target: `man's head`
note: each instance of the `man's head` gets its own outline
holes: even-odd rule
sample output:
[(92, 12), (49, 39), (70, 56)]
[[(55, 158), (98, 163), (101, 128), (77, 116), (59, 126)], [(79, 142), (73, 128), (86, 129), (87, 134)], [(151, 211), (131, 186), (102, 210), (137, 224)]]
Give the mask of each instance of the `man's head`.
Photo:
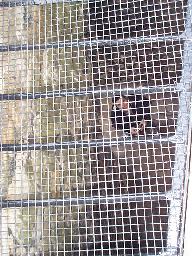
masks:
[(124, 110), (128, 110), (129, 108), (129, 102), (128, 97), (127, 97), (123, 95), (117, 95), (119, 96), (114, 96), (112, 100), (113, 104), (119, 108), (120, 109)]

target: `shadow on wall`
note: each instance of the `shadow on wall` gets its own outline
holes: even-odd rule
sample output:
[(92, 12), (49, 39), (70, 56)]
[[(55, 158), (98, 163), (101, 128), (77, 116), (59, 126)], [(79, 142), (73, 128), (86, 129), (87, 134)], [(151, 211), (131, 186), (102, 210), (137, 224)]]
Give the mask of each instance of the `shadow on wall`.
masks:
[[(92, 69), (93, 81), (94, 85), (105, 86), (111, 87), (115, 83), (119, 83), (128, 82), (130, 87), (164, 85), (177, 83), (181, 76), (181, 55), (183, 44), (180, 39), (175, 41), (163, 41), (159, 42), (130, 44), (119, 46), (106, 45), (94, 48), (87, 52)], [(158, 0), (136, 1), (111, 1), (101, 1), (90, 3), (88, 11), (85, 10), (85, 16), (87, 20), (85, 21), (86, 35), (87, 39), (106, 40), (114, 40), (114, 44), (119, 39), (138, 38), (143, 37), (176, 35), (180, 35), (184, 30), (184, 19), (187, 1), (162, 1)]]
[[(90, 150), (95, 157), (91, 162), (91, 183), (86, 195), (98, 196), (100, 197), (111, 196), (134, 195), (137, 193), (161, 193), (170, 191), (172, 183), (172, 167), (174, 163), (174, 155), (175, 149), (173, 144), (167, 142), (163, 144), (155, 143), (138, 144), (138, 143), (123, 145), (99, 147)], [(94, 225), (93, 233), (94, 239), (88, 250), (91, 256), (92, 246), (99, 251), (97, 255), (101, 254), (102, 248), (106, 255), (121, 253), (131, 254), (132, 253), (156, 253), (166, 247), (167, 225), (169, 201), (161, 200), (159, 201), (146, 201), (135, 203), (117, 203), (104, 205), (100, 204), (87, 209), (92, 217)], [(178, 110), (178, 95), (173, 93), (167, 93), (163, 94), (150, 94), (151, 110), (151, 116), (158, 126), (160, 135), (167, 138), (175, 133)], [(110, 113), (112, 105), (109, 99), (100, 99), (100, 121), (97, 128), (101, 130), (100, 135), (106, 138), (122, 136), (122, 132), (117, 133), (110, 123)], [(85, 244), (82, 243), (82, 248), (84, 248)]]
[[(167, 218), (168, 201), (148, 201), (136, 203), (127, 203), (105, 204), (95, 205), (92, 209), (93, 213), (94, 235), (90, 237), (89, 244), (82, 240), (81, 246), (81, 250), (88, 249), (88, 255), (110, 255), (130, 255), (142, 253), (157, 253), (166, 246)], [(84, 228), (84, 234), (86, 231)]]
[[(145, 253), (157, 253), (166, 248), (167, 224), (168, 220), (169, 202), (165, 200), (150, 201), (122, 203), (105, 203), (87, 207), (87, 215), (93, 220), (93, 227), (88, 236), (89, 228), (82, 229), (83, 234), (80, 238), (81, 246), (75, 246), (74, 250), (87, 250), (86, 255), (118, 255)], [(122, 145), (92, 148), (91, 152), (94, 157), (91, 161), (91, 177), (90, 184), (87, 183), (87, 195), (101, 196), (122, 195), (153, 192), (159, 193), (170, 191), (172, 183), (172, 167), (174, 163), (174, 156), (175, 148), (170, 142), (163, 144), (154, 143)], [(93, 81), (92, 85), (105, 89), (135, 88), (141, 86), (156, 86), (175, 85), (181, 78), (182, 65), (181, 56), (183, 45), (181, 41), (163, 42), (144, 43), (121, 46), (103, 46), (87, 51), (87, 58), (92, 69)], [(86, 38), (102, 40), (113, 40), (134, 37), (154, 35), (165, 36), (170, 34), (175, 35), (181, 34), (184, 30), (185, 3), (181, 1), (167, 3), (157, 0), (153, 1), (149, 0), (145, 3), (129, 1), (120, 3), (116, 1), (105, 1), (90, 3), (87, 17), (87, 24)], [(152, 117), (155, 121), (161, 135), (167, 137), (175, 134), (178, 112), (178, 95), (174, 93), (157, 93), (148, 95), (151, 103), (150, 108)], [(97, 138), (109, 138), (119, 135), (111, 126), (110, 115), (112, 104), (110, 99), (98, 98), (95, 102), (98, 117), (96, 131), (99, 131)], [(89, 243), (85, 242), (87, 236)]]

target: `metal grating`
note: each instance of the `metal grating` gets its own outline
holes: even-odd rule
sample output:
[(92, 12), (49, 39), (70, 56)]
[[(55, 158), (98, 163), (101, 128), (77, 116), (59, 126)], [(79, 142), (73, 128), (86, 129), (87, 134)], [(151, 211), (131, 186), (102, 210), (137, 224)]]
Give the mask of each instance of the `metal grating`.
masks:
[[(171, 256), (182, 255), (185, 208), (184, 202), (187, 195), (187, 158), (188, 154), (191, 92), (191, 37), (191, 17), (192, 5), (191, 1), (167, 0), (143, 0), (59, 1), (0, 1), (0, 26), (2, 31), (0, 45), (1, 63), (0, 103), (1, 115), (0, 119), (1, 157), (0, 247), (1, 255), (64, 255), (68, 256), (101, 255), (154, 255)], [(134, 128), (150, 115), (146, 128), (139, 135), (129, 134), (133, 129), (113, 128), (111, 114), (120, 106), (112, 102), (113, 98), (121, 94), (127, 97), (129, 111), (121, 111), (121, 116), (126, 114)], [(149, 106), (140, 107), (145, 100)], [(141, 121), (139, 115), (144, 115)], [(141, 108), (144, 114), (140, 113)]]

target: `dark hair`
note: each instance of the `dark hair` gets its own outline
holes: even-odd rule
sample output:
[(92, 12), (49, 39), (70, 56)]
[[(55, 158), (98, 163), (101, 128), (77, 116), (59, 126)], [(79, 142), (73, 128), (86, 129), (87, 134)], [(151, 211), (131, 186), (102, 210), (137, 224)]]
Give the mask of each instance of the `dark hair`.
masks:
[(123, 99), (128, 100), (128, 97), (122, 94), (117, 94), (119, 95), (114, 95), (112, 98), (112, 102), (113, 104), (121, 98), (125, 98)]

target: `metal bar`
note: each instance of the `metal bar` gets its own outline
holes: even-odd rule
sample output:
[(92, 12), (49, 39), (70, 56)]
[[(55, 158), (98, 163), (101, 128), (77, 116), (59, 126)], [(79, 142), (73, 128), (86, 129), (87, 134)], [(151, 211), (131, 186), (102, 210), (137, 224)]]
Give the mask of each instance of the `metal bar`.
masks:
[(188, 137), (188, 152), (187, 166), (187, 170), (185, 178), (185, 188), (187, 192), (184, 199), (183, 215), (182, 215), (184, 220), (185, 220), (183, 224), (183, 231), (181, 234), (181, 240), (183, 251), (182, 250), (183, 256), (189, 256), (192, 250), (191, 236), (192, 234), (192, 224), (191, 220), (192, 212), (192, 203), (191, 205), (192, 199), (192, 192), (191, 194), (192, 188), (192, 147), (191, 143), (192, 139), (192, 104), (191, 106), (191, 112), (190, 117), (191, 115), (189, 131), (190, 133)]
[[(19, 6), (36, 5), (44, 5), (48, 4), (63, 3), (77, 3), (81, 2), (82, 3), (93, 2), (97, 2), (97, 0), (84, 0), (86, 1), (80, 0), (16, 0), (14, 1), (4, 1), (0, 2), (0, 7), (14, 7)], [(168, 1), (171, 2), (178, 2), (181, 0), (171, 0), (173, 1)]]
[[(182, 211), (182, 206), (184, 198), (183, 195), (183, 186), (186, 169), (187, 155), (188, 154), (187, 149), (190, 115), (190, 111), (191, 93), (186, 94), (185, 92), (181, 92), (179, 99), (180, 99), (177, 126), (176, 134), (181, 134), (184, 144), (176, 143), (175, 162), (173, 170), (172, 193), (173, 198), (172, 199), (170, 205), (169, 220), (168, 225), (167, 248), (166, 252), (161, 255), (164, 256), (169, 256), (176, 255), (180, 254), (179, 250), (181, 249), (180, 242), (181, 236), (181, 223), (180, 219)], [(183, 70), (181, 82), (185, 87), (185, 91), (191, 92), (191, 84), (192, 62), (192, 13), (192, 0), (188, 0), (188, 10), (186, 24), (185, 32), (188, 39), (184, 45), (183, 66)]]
[[(58, 97), (72, 97), (79, 96), (96, 95), (94, 96), (101, 95), (111, 97), (115, 94), (118, 93), (126, 93), (127, 95), (132, 94), (145, 94), (154, 93), (175, 92), (180, 92), (182, 91), (181, 87), (182, 86), (178, 87), (171, 85), (166, 85), (168, 86), (150, 87), (130, 88), (109, 89), (102, 89), (102, 85), (101, 87), (90, 87), (90, 89), (89, 90), (85, 89), (79, 90), (61, 90), (49, 91), (41, 93), (42, 92), (32, 93), (25, 93), (5, 94), (0, 94), (0, 101), (9, 100), (17, 100), (34, 99), (38, 99)], [(127, 87), (129, 86), (127, 83)]]
[(93, 197), (71, 198), (55, 199), (28, 200), (2, 200), (0, 203), (0, 207), (2, 208), (19, 207), (29, 207), (36, 206), (34, 207), (40, 206), (38, 207), (55, 206), (60, 206), (77, 205), (75, 206), (81, 205), (96, 204), (119, 203), (121, 202), (126, 203), (135, 202), (152, 201), (167, 200), (171, 199), (165, 194), (167, 193), (140, 193), (138, 194), (125, 194), (117, 196), (101, 197)]
[(182, 137), (177, 137), (173, 136), (167, 137), (162, 137), (158, 135), (153, 135), (155, 136), (148, 136), (147, 138), (143, 136), (139, 136), (139, 137), (133, 139), (129, 136), (122, 137), (115, 139), (102, 139), (86, 141), (74, 141), (58, 143), (47, 143), (43, 144), (39, 143), (31, 144), (2, 144), (0, 148), (0, 151), (12, 151), (17, 152), (15, 151), (36, 150), (53, 150), (60, 149), (79, 148), (100, 147), (111, 146), (115, 146), (123, 144), (123, 145), (137, 143), (137, 144), (156, 143), (179, 143), (183, 144)]
[(39, 0), (40, 1), (32, 0), (18, 0), (14, 1), (4, 1), (0, 2), (0, 7), (13, 7), (20, 6), (37, 5), (42, 5), (58, 3), (68, 3), (79, 2), (83, 2), (80, 0), (54, 0), (50, 1), (50, 0), (43, 1)]
[(83, 47), (91, 47), (112, 46), (121, 46), (135, 44), (152, 43), (150, 42), (173, 41), (186, 40), (186, 38), (185, 34), (180, 34), (182, 35), (174, 35), (160, 36), (140, 37), (136, 37), (124, 39), (110, 40), (88, 40), (76, 41), (78, 40), (72, 41), (58, 42), (54, 42), (43, 44), (34, 44), (8, 45), (0, 45), (0, 52), (6, 52), (15, 51), (13, 52), (19, 51), (23, 51), (28, 50), (26, 51), (35, 50), (44, 50), (51, 49), (56, 48), (54, 49), (69, 47), (78, 47), (76, 48)]
[[(49, 4), (66, 3), (80, 3), (78, 2), (82, 3), (85, 1), (81, 0), (16, 0), (14, 1), (4, 1), (0, 2), (0, 7), (13, 7), (20, 6), (37, 5), (44, 5)], [(90, 2), (95, 2), (95, 0), (88, 0), (88, 1), (86, 0), (85, 3)]]

